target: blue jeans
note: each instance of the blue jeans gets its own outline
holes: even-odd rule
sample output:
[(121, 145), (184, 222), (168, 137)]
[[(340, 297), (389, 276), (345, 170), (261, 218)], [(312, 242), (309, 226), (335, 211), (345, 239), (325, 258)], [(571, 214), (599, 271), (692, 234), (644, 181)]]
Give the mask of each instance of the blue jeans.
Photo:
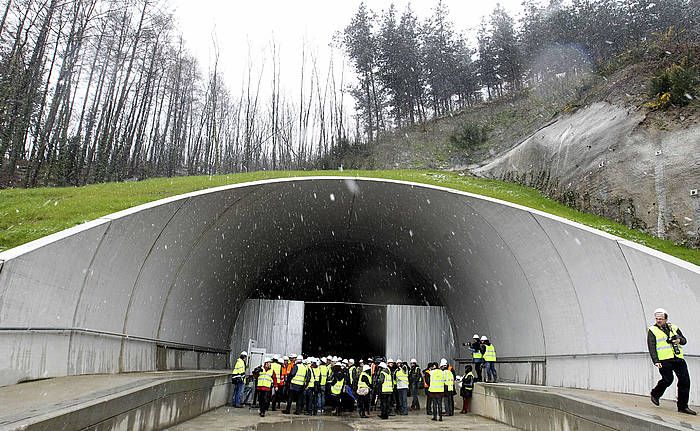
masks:
[(313, 389), (306, 389), (304, 393), (306, 412), (308, 415), (316, 414), (315, 410), (316, 408), (316, 395)]
[(235, 383), (233, 383), (233, 390), (232, 405), (235, 406), (239, 406), (241, 403), (241, 399), (244, 385), (242, 381), (237, 379)]
[(398, 393), (399, 405), (397, 409), (400, 414), (406, 415), (408, 412), (407, 400), (408, 388), (404, 388), (406, 389), (397, 389)]
[(497, 375), (495, 367), (495, 362), (493, 361), (485, 361), (487, 375), (490, 380), (493, 379), (494, 382), (497, 378)]
[(317, 408), (319, 411), (323, 411), (325, 407), (325, 387), (321, 387), (321, 390), (317, 396)]

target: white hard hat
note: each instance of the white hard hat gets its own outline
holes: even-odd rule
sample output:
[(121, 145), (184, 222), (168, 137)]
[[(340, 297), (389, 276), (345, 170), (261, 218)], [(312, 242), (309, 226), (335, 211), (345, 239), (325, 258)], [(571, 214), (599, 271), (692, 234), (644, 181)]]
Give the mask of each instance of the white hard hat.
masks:
[(396, 359), (396, 363), (402, 363), (404, 362), (400, 359)]
[(240, 356), (246, 356), (249, 354), (245, 351), (242, 351), (240, 354)]
[(484, 336), (481, 337), (481, 341), (485, 341), (488, 340), (488, 337), (484, 335)]
[(414, 358), (413, 358), (409, 361), (412, 363), (417, 363), (417, 360)]
[(264, 363), (271, 362), (272, 359), (269, 357), (265, 357), (264, 359)]
[(387, 363), (392, 363), (395, 361), (391, 358), (390, 357), (387, 361)]
[(479, 335), (478, 334), (474, 334), (473, 337), (475, 339), (479, 339)]
[(662, 313), (668, 316), (668, 312), (663, 308), (657, 308), (658, 309), (654, 310), (654, 313), (652, 314), (656, 315), (658, 313)]
[(329, 354), (326, 358), (326, 359), (331, 360), (334, 358), (330, 355)]
[(367, 364), (363, 366), (363, 371), (367, 371), (371, 369), (371, 366)]
[(274, 358), (275, 360), (280, 361), (280, 359), (281, 359), (279, 355), (275, 355)]
[(283, 356), (283, 358), (281, 359), (288, 361), (289, 359), (289, 357), (287, 356)]
[(386, 366), (388, 365), (384, 362), (380, 362), (379, 365), (379, 367), (384, 368), (388, 367)]
[(348, 364), (348, 360), (347, 359), (343, 359), (342, 362), (344, 364)]
[(355, 363), (354, 359), (350, 359), (349, 358), (348, 363), (353, 364)]
[(444, 358), (443, 357), (440, 361), (440, 367), (448, 365), (447, 364), (447, 360)]
[(295, 358), (298, 356), (294, 353), (293, 353), (288, 356), (291, 358)]
[(296, 357), (296, 361), (301, 362), (302, 362), (304, 358), (302, 357), (304, 356), (298, 355), (300, 356)]
[(318, 359), (314, 359), (314, 364), (318, 365), (320, 364), (320, 360)]

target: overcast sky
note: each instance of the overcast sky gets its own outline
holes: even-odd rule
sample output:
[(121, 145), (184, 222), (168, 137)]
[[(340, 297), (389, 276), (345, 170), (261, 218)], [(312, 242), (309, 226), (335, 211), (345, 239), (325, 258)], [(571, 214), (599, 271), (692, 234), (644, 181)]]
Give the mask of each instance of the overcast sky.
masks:
[[(360, 5), (360, 0), (331, 1), (327, 0), (244, 0), (171, 0), (181, 30), (189, 48), (199, 59), (203, 72), (207, 71), (212, 58), (212, 40), (216, 37), (220, 53), (219, 66), (229, 86), (238, 87), (245, 73), (249, 47), (256, 65), (264, 64), (266, 69), (271, 68), (269, 45), (274, 36), (281, 52), (282, 80), (288, 88), (294, 88), (300, 66), (301, 49), (304, 44), (318, 55), (320, 65), (327, 65), (330, 54), (329, 44), (334, 33), (347, 26)], [(443, 0), (450, 10), (450, 17), (457, 30), (465, 32), (478, 26), (482, 16), (490, 14), (497, 2), (489, 0)], [(421, 20), (430, 15), (438, 0), (420, 0), (410, 2), (413, 11)], [(369, 8), (378, 13), (388, 8), (392, 1), (386, 0), (368, 0), (364, 2)], [(505, 0), (498, 2), (514, 16), (519, 13), (521, 0)], [(393, 1), (400, 15), (409, 1)], [(340, 54), (335, 52), (335, 65), (339, 68)]]

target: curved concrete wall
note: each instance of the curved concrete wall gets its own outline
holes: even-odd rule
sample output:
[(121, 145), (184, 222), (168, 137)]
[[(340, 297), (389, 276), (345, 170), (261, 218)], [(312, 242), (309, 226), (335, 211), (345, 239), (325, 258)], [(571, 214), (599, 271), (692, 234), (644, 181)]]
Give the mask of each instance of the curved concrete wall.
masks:
[[(223, 366), (221, 350), (228, 348), (236, 316), (260, 272), (291, 254), (323, 242), (363, 242), (403, 257), (434, 284), (430, 287), (449, 311), (457, 343), (467, 341), (474, 332), (491, 336), (501, 359), (539, 362), (544, 368), (537, 371), (531, 364), (504, 366), (501, 371), (519, 381), (645, 394), (656, 377), (646, 353), (645, 329), (652, 321), (651, 310), (663, 305), (691, 341), (686, 348), (692, 376), (700, 371), (696, 338), (700, 336), (700, 320), (696, 318), (700, 293), (700, 268), (649, 249), (563, 219), (509, 203), (443, 188), (389, 180), (317, 177), (265, 181), (217, 188), (170, 198), (117, 213), (0, 254), (0, 327), (42, 327), (83, 328), (200, 346), (209, 352), (181, 356), (176, 365), (187, 368)], [(2, 331), (0, 337), (8, 349), (0, 353), (0, 369), (19, 370), (33, 377), (155, 369), (174, 366), (172, 358), (162, 359), (152, 341), (72, 331), (60, 333)], [(694, 380), (691, 395), (697, 404), (698, 384)]]

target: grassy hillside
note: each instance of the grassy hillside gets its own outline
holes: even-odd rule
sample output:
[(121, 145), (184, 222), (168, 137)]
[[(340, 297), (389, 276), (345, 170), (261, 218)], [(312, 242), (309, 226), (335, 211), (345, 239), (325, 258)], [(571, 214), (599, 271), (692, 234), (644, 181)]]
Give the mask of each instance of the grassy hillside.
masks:
[(49, 188), (0, 190), (0, 252), (50, 234), (117, 211), (170, 196), (213, 187), (265, 179), (300, 176), (333, 175), (356, 176), (395, 179), (437, 185), (491, 197), (533, 208), (578, 222), (642, 244), (696, 264), (700, 266), (700, 251), (680, 246), (628, 228), (621, 224), (575, 210), (544, 197), (534, 189), (493, 180), (470, 177), (462, 174), (431, 171), (394, 170), (390, 171), (350, 171), (260, 172), (230, 175), (166, 178), (153, 179), (137, 182), (99, 184), (76, 188)]

